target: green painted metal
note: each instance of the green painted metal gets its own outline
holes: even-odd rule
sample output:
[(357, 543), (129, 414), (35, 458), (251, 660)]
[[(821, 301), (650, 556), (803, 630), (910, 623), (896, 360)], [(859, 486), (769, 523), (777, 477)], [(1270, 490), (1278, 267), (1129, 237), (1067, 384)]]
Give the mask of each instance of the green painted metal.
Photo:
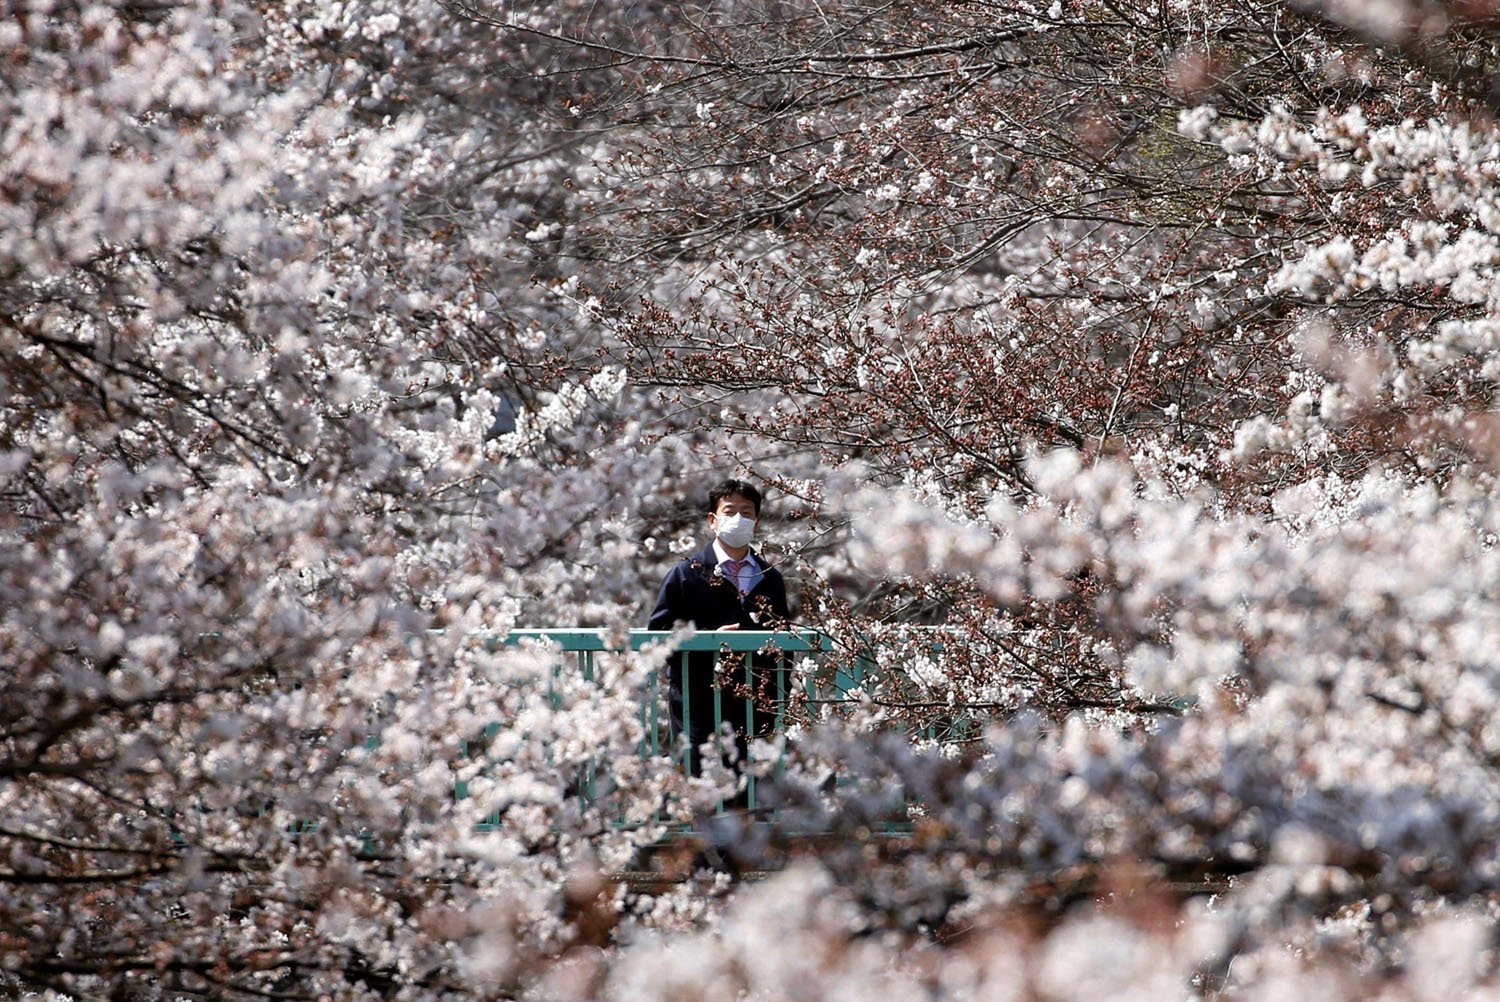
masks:
[[(596, 656), (602, 653), (624, 653), (662, 644), (674, 651), (775, 656), (779, 665), (774, 671), (776, 697), (774, 711), (749, 703), (746, 714), (749, 730), (754, 731), (756, 714), (774, 713), (773, 733), (784, 732), (789, 716), (788, 669), (794, 661), (811, 658), (815, 667), (801, 674), (798, 703), (814, 710), (850, 701), (875, 669), (877, 650), (867, 648), (854, 657), (840, 659), (836, 666), (825, 666), (821, 655), (837, 649), (834, 639), (816, 630), (764, 631), (702, 631), (682, 637), (671, 631), (629, 630), (624, 632), (595, 629), (568, 628), (564, 629), (519, 629), (491, 642), (491, 648), (537, 645), (572, 655), (578, 671), (586, 681), (597, 678)], [(690, 769), (691, 753), (686, 747), (672, 748), (668, 733), (664, 685), (654, 676), (642, 701), (641, 720), (645, 732), (637, 752), (644, 756), (680, 753), (682, 770)], [(608, 774), (606, 763), (590, 763), (579, 778), (579, 793), (592, 801)], [(686, 672), (682, 678), (684, 704), (691, 705), (694, 685), (710, 684), (708, 673)], [(712, 705), (716, 730), (725, 718), (725, 701), (737, 698), (715, 686)], [(755, 780), (750, 776), (746, 793), (749, 807), (756, 807)], [(756, 675), (745, 658), (745, 685), (753, 690)], [(547, 698), (556, 707), (562, 698), (549, 679)], [(467, 799), (467, 785), (459, 781), (454, 791), (456, 799)], [(927, 727), (921, 735), (931, 740), (939, 737), (936, 727)], [(488, 739), (500, 725), (492, 723), (485, 731)], [(482, 830), (499, 821), (498, 816), (479, 825)], [(933, 649), (941, 649), (942, 641), (934, 637)], [(691, 730), (691, 718), (684, 720), (684, 730)], [(918, 631), (939, 631), (917, 626)]]
[[(676, 651), (747, 654), (753, 653), (782, 655), (783, 669), (787, 655), (815, 656), (835, 649), (832, 638), (813, 630), (771, 631), (732, 630), (704, 631), (679, 639), (673, 631), (630, 630), (623, 634), (602, 629), (516, 629), (492, 645), (514, 647), (537, 643), (576, 656), (578, 669), (587, 681), (595, 678), (595, 655), (605, 652), (639, 651), (656, 644), (669, 645)], [(639, 750), (641, 755), (659, 755), (666, 750), (663, 731), (666, 723), (661, 690), (654, 683), (641, 710), (646, 733)], [(787, 692), (784, 671), (778, 669), (775, 729), (780, 732), (785, 725)], [(580, 781), (585, 796), (592, 798), (598, 786), (600, 766), (592, 763)], [(724, 720), (724, 699), (731, 698), (714, 688), (713, 710), (716, 729)], [(690, 704), (695, 672), (683, 676), (684, 702)], [(803, 694), (812, 702), (817, 702), (817, 682), (808, 677)], [(455, 787), (455, 799), (467, 799), (467, 784), (460, 781)], [(746, 795), (752, 808), (756, 803), (753, 777)], [(690, 768), (690, 751), (682, 749), (682, 769)], [(755, 709), (752, 701), (746, 712), (753, 730)], [(559, 698), (549, 680), (548, 697), (555, 704)], [(747, 663), (745, 683), (753, 686), (753, 673)], [(690, 717), (684, 723), (691, 727)]]
[[(686, 651), (756, 652), (769, 647), (784, 652), (825, 652), (835, 649), (832, 638), (813, 630), (769, 631), (718, 630), (698, 632), (679, 642), (674, 649)], [(566, 652), (638, 651), (652, 644), (670, 644), (674, 632), (633, 629), (623, 638), (603, 630), (577, 629), (520, 629), (511, 631), (501, 642), (506, 646), (519, 646), (525, 641), (550, 641)]]

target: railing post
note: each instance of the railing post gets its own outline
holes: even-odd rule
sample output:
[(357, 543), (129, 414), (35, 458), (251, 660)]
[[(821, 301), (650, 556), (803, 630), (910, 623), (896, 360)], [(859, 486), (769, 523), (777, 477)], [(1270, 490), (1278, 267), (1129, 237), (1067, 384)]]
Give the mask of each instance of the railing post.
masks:
[(682, 733), (681, 738), (685, 738), (683, 769), (685, 774), (692, 775), (692, 759), (695, 752), (692, 742), (691, 706), (689, 660), (685, 655), (680, 662), (679, 676), (681, 685), (681, 695)]
[[(719, 673), (721, 655), (717, 650), (713, 656), (711, 677), (713, 681), (713, 748), (718, 749), (722, 731), (723, 717), (723, 695), (721, 687), (717, 684)], [(718, 803), (717, 808), (718, 813), (723, 813), (724, 803), (721, 797)], [(720, 756), (720, 764), (722, 764), (722, 754), (716, 750), (715, 754)]]
[(750, 743), (756, 737), (754, 700), (756, 694), (753, 673), (753, 656), (744, 655), (744, 668), (746, 689), (745, 702), (745, 761), (740, 764), (746, 778), (746, 802), (749, 809), (753, 810), (756, 806), (755, 797), (755, 778), (750, 769), (749, 756)]

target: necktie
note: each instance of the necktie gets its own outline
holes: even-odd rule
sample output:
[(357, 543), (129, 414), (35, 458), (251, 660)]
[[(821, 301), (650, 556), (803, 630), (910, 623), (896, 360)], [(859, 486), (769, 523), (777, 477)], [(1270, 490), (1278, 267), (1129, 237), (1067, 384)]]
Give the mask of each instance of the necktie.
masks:
[(740, 572), (749, 564), (747, 560), (725, 560), (722, 565), (725, 575), (738, 590), (744, 591)]

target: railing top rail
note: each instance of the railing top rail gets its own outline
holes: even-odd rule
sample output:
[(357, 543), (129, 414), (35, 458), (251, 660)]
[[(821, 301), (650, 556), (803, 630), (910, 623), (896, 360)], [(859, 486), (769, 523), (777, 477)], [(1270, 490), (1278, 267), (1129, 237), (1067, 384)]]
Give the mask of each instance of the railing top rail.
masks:
[[(717, 630), (698, 632), (680, 642), (676, 649), (687, 651), (716, 651), (755, 652), (769, 646), (781, 651), (792, 652), (828, 651), (833, 648), (832, 638), (815, 630), (769, 631)], [(625, 649), (618, 637), (602, 629), (513, 629), (502, 641), (507, 646), (514, 646), (526, 639), (549, 641), (570, 652), (595, 651), (620, 651)], [(653, 643), (666, 643), (674, 636), (673, 632), (631, 629), (626, 639), (629, 650), (639, 650)]]

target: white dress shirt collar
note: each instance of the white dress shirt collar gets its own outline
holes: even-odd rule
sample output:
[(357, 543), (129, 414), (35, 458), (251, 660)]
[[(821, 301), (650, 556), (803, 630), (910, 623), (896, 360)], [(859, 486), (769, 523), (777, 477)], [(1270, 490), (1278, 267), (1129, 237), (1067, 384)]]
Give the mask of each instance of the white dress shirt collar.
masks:
[(753, 552), (748, 552), (744, 558), (744, 566), (740, 568), (737, 577), (722, 569), (725, 562), (734, 559), (727, 553), (719, 540), (715, 538), (712, 544), (717, 566), (725, 577), (730, 578), (740, 592), (749, 592), (762, 573), (760, 561), (756, 558)]

